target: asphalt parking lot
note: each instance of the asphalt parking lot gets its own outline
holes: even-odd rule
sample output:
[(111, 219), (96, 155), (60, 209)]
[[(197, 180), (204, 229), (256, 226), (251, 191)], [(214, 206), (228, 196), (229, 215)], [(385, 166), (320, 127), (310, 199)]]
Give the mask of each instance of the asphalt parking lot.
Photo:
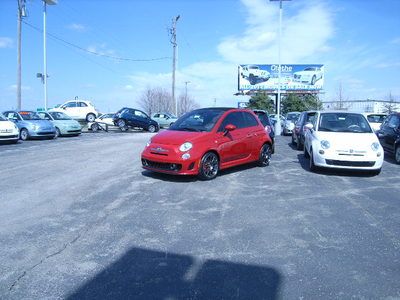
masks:
[(227, 170), (211, 181), (200, 181), (193, 177), (179, 177), (155, 174), (141, 169), (140, 154), (151, 134), (142, 132), (97, 132), (75, 137), (44, 141), (28, 141), (15, 145), (0, 145), (1, 178), (0, 185), (0, 299), (310, 299), (398, 299), (400, 295), (400, 168), (390, 157), (386, 158), (380, 175), (372, 176), (357, 172), (332, 172), (310, 173), (304, 155), (290, 147), (290, 137), (279, 137), (270, 167), (262, 168), (250, 165)]

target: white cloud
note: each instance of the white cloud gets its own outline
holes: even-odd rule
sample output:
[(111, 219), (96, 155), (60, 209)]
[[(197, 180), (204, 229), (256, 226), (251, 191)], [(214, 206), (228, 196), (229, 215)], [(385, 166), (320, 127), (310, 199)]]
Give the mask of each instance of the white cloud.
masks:
[(13, 40), (11, 38), (5, 37), (0, 37), (0, 48), (12, 48), (13, 46)]
[(92, 45), (88, 46), (86, 50), (100, 55), (115, 55), (115, 50), (107, 48), (107, 44), (105, 43), (104, 43), (100, 45)]
[[(237, 101), (245, 101), (233, 95), (237, 90), (237, 69), (239, 64), (252, 63), (258, 63), (262, 64), (277, 63), (278, 59), (278, 40), (279, 6), (278, 2), (272, 2), (264, 0), (241, 0), (246, 14), (244, 31), (225, 38), (216, 46), (220, 56), (220, 60), (212, 61), (201, 61), (179, 69), (176, 75), (176, 95), (184, 92), (186, 80), (191, 82), (188, 86), (188, 93), (202, 106), (212, 106), (215, 98), (218, 106), (236, 106)], [(334, 33), (333, 18), (330, 11), (322, 3), (314, 1), (309, 1), (297, 5), (296, 14), (288, 15), (284, 14), (284, 18), (282, 30), (282, 54), (281, 61), (285, 63), (321, 63), (316, 60), (316, 56), (333, 50), (327, 43)], [(146, 73), (137, 73), (132, 75), (128, 84), (138, 94), (150, 86), (160, 86), (167, 89), (171, 89), (171, 73), (156, 74)]]
[[(273, 2), (261, 0), (241, 0), (248, 13), (246, 21), (248, 25), (244, 32), (237, 35), (225, 38), (218, 47), (219, 52), (225, 60), (237, 63), (276, 63), (278, 59), (279, 25), (279, 19), (278, 4)], [(331, 12), (321, 3), (317, 3), (306, 2), (304, 7), (300, 7), (297, 14), (293, 15), (288, 15), (283, 12), (281, 47), (281, 61), (285, 63), (315, 63), (314, 57), (317, 53), (329, 51), (331, 48), (326, 44), (334, 32)]]
[(72, 23), (67, 26), (68, 29), (79, 32), (83, 32), (87, 30), (87, 29), (84, 25), (76, 23)]

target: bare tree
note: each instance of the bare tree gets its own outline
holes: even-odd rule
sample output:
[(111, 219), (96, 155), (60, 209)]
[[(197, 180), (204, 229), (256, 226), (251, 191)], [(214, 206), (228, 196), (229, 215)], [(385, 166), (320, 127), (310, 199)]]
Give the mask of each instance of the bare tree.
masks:
[(396, 103), (393, 96), (392, 96), (391, 92), (390, 92), (387, 98), (388, 98), (388, 102), (383, 105), (384, 109), (383, 108), (383, 112), (389, 114), (395, 111), (396, 111), (398, 103), (398, 102)]
[(347, 110), (348, 108), (347, 106), (346, 108), (343, 102), (348, 100), (348, 98), (345, 98), (343, 89), (342, 84), (342, 82), (340, 82), (337, 91), (337, 103), (334, 108), (334, 109), (339, 110)]
[(173, 106), (171, 94), (167, 90), (160, 87), (154, 88), (148, 88), (142, 95), (139, 101), (141, 106), (144, 111), (150, 115), (157, 112), (169, 112), (173, 111)]
[(190, 95), (185, 94), (181, 94), (178, 98), (178, 115), (180, 116), (188, 112), (197, 108), (199, 108), (199, 106)]

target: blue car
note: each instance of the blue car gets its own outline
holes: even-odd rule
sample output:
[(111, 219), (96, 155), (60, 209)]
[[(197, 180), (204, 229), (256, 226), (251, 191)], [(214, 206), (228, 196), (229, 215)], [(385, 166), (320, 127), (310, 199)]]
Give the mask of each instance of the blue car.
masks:
[(8, 118), (8, 119), (16, 124), (20, 131), (20, 140), (26, 140), (30, 138), (46, 138), (51, 139), (56, 137), (56, 129), (50, 121), (41, 119), (37, 113), (33, 111), (6, 111), (2, 113)]

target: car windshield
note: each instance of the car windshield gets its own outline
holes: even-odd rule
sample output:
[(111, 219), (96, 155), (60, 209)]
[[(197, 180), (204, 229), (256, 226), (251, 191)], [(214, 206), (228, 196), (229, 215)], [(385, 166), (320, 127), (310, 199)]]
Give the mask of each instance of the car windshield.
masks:
[(54, 119), (55, 120), (71, 120), (73, 119), (64, 113), (60, 112), (51, 112), (49, 113)]
[(314, 71), (317, 69), (313, 67), (309, 67), (309, 68), (304, 69), (304, 71)]
[(0, 113), (0, 121), (7, 121), (8, 120), (4, 115)]
[(215, 109), (209, 108), (211, 109), (203, 109), (195, 110), (184, 115), (179, 118), (168, 130), (185, 131), (189, 131), (200, 132), (205, 131), (210, 132), (225, 111), (224, 109)]
[(355, 113), (322, 113), (319, 120), (319, 124), (318, 129), (319, 131), (340, 132), (347, 132), (368, 133), (373, 132), (368, 122), (363, 115)]
[(369, 122), (376, 123), (384, 123), (382, 122), (386, 119), (386, 115), (368, 115), (367, 118)]
[(19, 113), (23, 119), (24, 120), (41, 120), (40, 116), (35, 112), (29, 111), (23, 111), (19, 112)]
[(288, 115), (287, 113), (286, 120), (294, 122), (294, 121), (298, 121), (296, 120), (298, 119), (300, 114), (296, 113), (289, 113)]

